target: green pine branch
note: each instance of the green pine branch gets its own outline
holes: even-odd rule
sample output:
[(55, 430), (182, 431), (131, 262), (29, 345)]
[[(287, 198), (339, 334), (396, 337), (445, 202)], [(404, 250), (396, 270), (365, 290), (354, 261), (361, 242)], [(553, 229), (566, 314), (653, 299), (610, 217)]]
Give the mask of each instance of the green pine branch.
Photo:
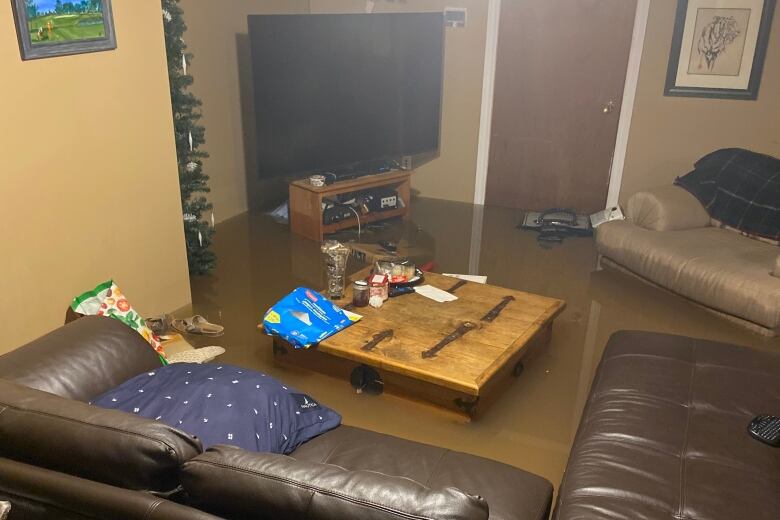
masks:
[(178, 4), (179, 0), (161, 0), (173, 117), (184, 228), (188, 262), (190, 272), (194, 274), (206, 274), (214, 268), (217, 256), (210, 249), (214, 230), (210, 223), (204, 220), (204, 213), (212, 211), (212, 205), (202, 194), (211, 192), (208, 185), (209, 177), (203, 172), (203, 159), (208, 158), (208, 153), (199, 149), (205, 142), (205, 128), (198, 123), (202, 116), (200, 111), (201, 101), (187, 89), (193, 84), (193, 78), (189, 73), (185, 74), (181, 56), (186, 56), (188, 70), (193, 60), (192, 54), (188, 52), (183, 37), (187, 29), (183, 16), (183, 11)]

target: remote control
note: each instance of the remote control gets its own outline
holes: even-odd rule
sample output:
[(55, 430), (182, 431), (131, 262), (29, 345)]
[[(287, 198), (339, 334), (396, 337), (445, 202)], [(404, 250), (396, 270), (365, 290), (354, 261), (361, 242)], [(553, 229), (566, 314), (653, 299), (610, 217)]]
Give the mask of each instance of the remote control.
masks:
[(748, 431), (752, 437), (760, 441), (775, 447), (780, 447), (780, 417), (769, 415), (759, 415), (752, 420), (748, 426)]
[(392, 298), (403, 295), (408, 294), (415, 292), (414, 287), (409, 286), (401, 287), (392, 287), (392, 285), (389, 289), (389, 297)]

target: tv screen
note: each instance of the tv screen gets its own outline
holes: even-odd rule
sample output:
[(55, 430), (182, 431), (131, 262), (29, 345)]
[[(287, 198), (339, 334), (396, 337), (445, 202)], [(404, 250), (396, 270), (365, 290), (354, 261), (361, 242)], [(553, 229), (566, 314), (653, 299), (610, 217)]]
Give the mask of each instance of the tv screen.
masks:
[(368, 161), (389, 160), (439, 149), (443, 46), (443, 17), (441, 13), (376, 13), (369, 14), (251, 15), (249, 21), (256, 110), (258, 169), (259, 176), (273, 176), (336, 169)]

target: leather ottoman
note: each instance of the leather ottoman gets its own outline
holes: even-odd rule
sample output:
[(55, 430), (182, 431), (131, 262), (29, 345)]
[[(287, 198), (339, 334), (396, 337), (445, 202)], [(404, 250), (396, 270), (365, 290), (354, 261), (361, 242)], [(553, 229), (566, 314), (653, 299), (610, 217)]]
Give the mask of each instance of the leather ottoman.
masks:
[(614, 334), (608, 344), (593, 383), (561, 486), (554, 518), (560, 520), (583, 519), (616, 519), (775, 520), (780, 518), (780, 449), (755, 441), (745, 430), (755, 414), (780, 414), (780, 355), (721, 343), (665, 334), (625, 331)]

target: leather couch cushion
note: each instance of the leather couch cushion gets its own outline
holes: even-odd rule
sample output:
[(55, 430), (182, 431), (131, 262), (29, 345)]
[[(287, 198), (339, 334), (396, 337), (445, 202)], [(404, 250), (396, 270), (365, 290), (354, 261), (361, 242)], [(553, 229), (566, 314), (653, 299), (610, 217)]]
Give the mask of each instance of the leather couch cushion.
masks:
[(403, 519), (480, 520), (488, 518), (488, 507), (484, 500), (451, 488), (429, 488), (412, 480), (369, 471), (352, 471), (333, 465), (298, 460), (284, 455), (250, 452), (229, 446), (215, 446), (185, 464), (182, 473), (182, 482), (194, 505), (224, 516), (239, 519), (299, 519), (380, 520)]
[(85, 478), (135, 490), (144, 490), (164, 493), (175, 489), (179, 486), (178, 473), (181, 464), (202, 451), (200, 441), (167, 425), (122, 412), (107, 410), (26, 387), (0, 379), (0, 456)]
[(543, 478), (505, 464), (475, 456), (398, 438), (358, 428), (343, 425), (300, 446), (292, 455), (296, 459), (336, 465), (352, 471), (373, 471), (411, 479), (432, 488), (454, 487), (468, 494), (483, 496), (489, 505), (490, 520), (538, 520), (547, 518), (552, 499), (552, 485)]
[(160, 366), (159, 357), (142, 337), (123, 323), (111, 318), (90, 316), (79, 319), (0, 357), (0, 379), (11, 380), (29, 387), (85, 402), (117, 386), (137, 374)]
[(666, 231), (707, 227), (710, 223), (710, 217), (700, 202), (690, 193), (677, 185), (668, 185), (637, 193), (630, 197), (626, 208), (627, 217), (632, 223), (643, 228), (656, 231)]
[(780, 355), (721, 343), (665, 334), (623, 331), (613, 335), (606, 348), (582, 418), (559, 494), (555, 519), (607, 518), (724, 520), (741, 518), (776, 520), (780, 511), (780, 450), (752, 439), (745, 429), (755, 415), (780, 410)]
[(776, 258), (774, 268), (772, 272), (773, 276), (780, 278), (780, 253)]
[(597, 251), (631, 271), (674, 292), (720, 311), (758, 324), (769, 329), (780, 330), (780, 279), (771, 275), (778, 253), (778, 247), (747, 238), (727, 230), (710, 227), (701, 229), (659, 232), (644, 229), (625, 221), (611, 221), (599, 227), (597, 233)]
[(10, 519), (33, 519), (54, 518), (58, 520), (83, 519), (96, 519), (193, 520), (219, 520), (216, 516), (146, 493), (128, 490), (72, 476), (3, 458), (0, 458), (0, 499), (6, 498), (14, 504)]

